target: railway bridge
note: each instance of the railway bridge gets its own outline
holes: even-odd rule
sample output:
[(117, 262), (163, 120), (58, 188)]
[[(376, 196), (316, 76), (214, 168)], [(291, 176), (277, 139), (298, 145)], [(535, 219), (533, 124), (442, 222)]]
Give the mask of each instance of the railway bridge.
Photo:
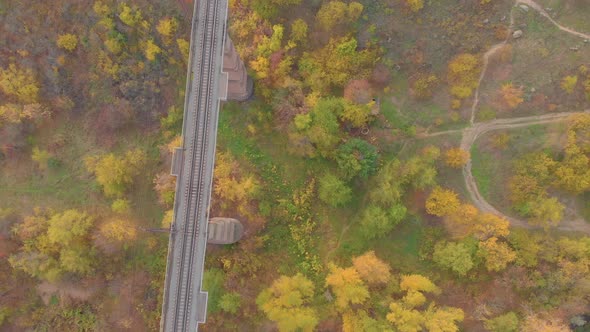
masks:
[(213, 174), (219, 107), (222, 100), (245, 100), (251, 95), (252, 84), (246, 73), (243, 62), (239, 58), (227, 34), (226, 28), (228, 0), (194, 0), (194, 4), (191, 31), (190, 53), (188, 64), (182, 135), (183, 146), (175, 149), (173, 159), (171, 173), (177, 177), (173, 219), (170, 235), (160, 330), (165, 332), (180, 331), (198, 331), (198, 325), (206, 321), (207, 293), (201, 290), (207, 242), (225, 241), (235, 233), (221, 231), (225, 228), (236, 224), (229, 221), (217, 221), (214, 225), (215, 234), (208, 234), (209, 209)]

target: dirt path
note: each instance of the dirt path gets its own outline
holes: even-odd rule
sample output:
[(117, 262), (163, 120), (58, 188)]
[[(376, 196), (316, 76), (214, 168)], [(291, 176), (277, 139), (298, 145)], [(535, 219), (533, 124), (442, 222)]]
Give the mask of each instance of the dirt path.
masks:
[(514, 24), (514, 19), (512, 10), (511, 9), (509, 22), (510, 22), (509, 28), (509, 32), (505, 40), (499, 43), (492, 46), (489, 50), (484, 53), (483, 58), (483, 66), (474, 95), (474, 99), (471, 109), (470, 125), (474, 125), (476, 109), (479, 103), (479, 96), (481, 84), (486, 74), (489, 62), (489, 58), (493, 55), (504, 46), (506, 45), (512, 36), (512, 31)]
[[(469, 152), (478, 137), (488, 132), (503, 129), (510, 129), (524, 127), (537, 124), (553, 123), (566, 121), (570, 116), (583, 113), (590, 114), (590, 109), (582, 112), (559, 113), (509, 119), (501, 119), (482, 123), (478, 123), (464, 130), (463, 136), (460, 147), (464, 150)], [(532, 228), (527, 222), (507, 216), (488, 203), (479, 191), (475, 180), (472, 173), (472, 164), (471, 158), (463, 168), (463, 175), (465, 180), (466, 188), (473, 203), (476, 207), (482, 211), (492, 213), (503, 217), (510, 221), (511, 225), (526, 228)], [(590, 235), (590, 224), (581, 219), (575, 220), (563, 220), (557, 228), (561, 230), (582, 232)]]
[(563, 26), (556, 22), (539, 4), (532, 0), (516, 0), (516, 4), (523, 4), (528, 6), (536, 10), (540, 14), (545, 17), (560, 30), (585, 39), (590, 39), (590, 34), (585, 34)]

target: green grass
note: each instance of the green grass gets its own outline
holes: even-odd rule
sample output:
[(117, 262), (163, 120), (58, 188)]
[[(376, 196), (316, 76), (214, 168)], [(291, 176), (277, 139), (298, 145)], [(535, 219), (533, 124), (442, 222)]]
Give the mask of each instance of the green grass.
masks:
[(491, 156), (487, 154), (481, 153), (476, 143), (471, 149), (472, 173), (474, 177), (480, 193), (486, 198), (489, 197), (491, 183), (494, 176), (494, 160)]

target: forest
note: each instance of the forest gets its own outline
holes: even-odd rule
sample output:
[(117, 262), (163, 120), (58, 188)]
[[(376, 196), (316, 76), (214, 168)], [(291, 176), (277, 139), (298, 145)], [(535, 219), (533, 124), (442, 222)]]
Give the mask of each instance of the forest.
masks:
[[(228, 32), (254, 83), (254, 95), (247, 101), (221, 104), (210, 216), (236, 218), (244, 225), (244, 236), (235, 245), (208, 245), (203, 287), (208, 293), (208, 314), (202, 331), (418, 331), (449, 332), (460, 331), (523, 332), (586, 331), (590, 329), (590, 91), (590, 8), (581, 0), (228, 0)], [(36, 2), (0, 0), (0, 325), (0, 331), (159, 331), (168, 245), (176, 185), (170, 169), (173, 150), (180, 145), (193, 3), (189, 0), (95, 0)]]

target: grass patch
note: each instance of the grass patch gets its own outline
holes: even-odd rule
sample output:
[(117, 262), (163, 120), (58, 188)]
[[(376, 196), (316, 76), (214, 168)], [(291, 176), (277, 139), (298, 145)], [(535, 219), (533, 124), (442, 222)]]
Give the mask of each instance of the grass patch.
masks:
[(488, 154), (481, 153), (476, 143), (474, 144), (471, 150), (472, 169), (472, 173), (477, 184), (478, 188), (480, 192), (485, 198), (489, 197), (491, 182), (492, 177), (493, 179), (494, 167), (494, 159)]

